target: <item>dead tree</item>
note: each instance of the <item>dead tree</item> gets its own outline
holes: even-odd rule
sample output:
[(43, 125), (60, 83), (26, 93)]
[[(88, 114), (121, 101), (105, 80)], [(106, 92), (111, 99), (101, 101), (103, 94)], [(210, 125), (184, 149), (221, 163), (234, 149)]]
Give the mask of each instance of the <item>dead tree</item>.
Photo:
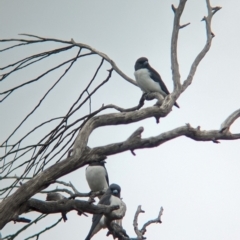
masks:
[[(214, 35), (211, 29), (211, 21), (214, 14), (222, 8), (212, 7), (209, 0), (206, 0), (208, 14), (203, 19), (206, 26), (206, 43), (191, 65), (189, 73), (185, 80), (181, 81), (177, 52), (178, 35), (180, 30), (190, 23), (180, 25), (180, 19), (187, 1), (180, 0), (178, 7), (172, 6), (174, 14), (174, 21), (171, 44), (171, 65), (174, 88), (173, 92), (165, 98), (161, 106), (143, 107), (145, 99), (141, 99), (137, 106), (127, 109), (112, 104), (104, 105), (92, 112), (91, 101), (92, 96), (110, 80), (114, 71), (131, 84), (137, 85), (135, 81), (122, 72), (112, 59), (105, 54), (88, 45), (76, 42), (72, 39), (68, 41), (25, 34), (23, 39), (1, 39), (0, 42), (10, 44), (0, 52), (30, 45), (42, 44), (48, 42), (64, 45), (58, 48), (32, 55), (20, 60), (2, 67), (1, 81), (5, 80), (14, 73), (52, 56), (73, 49), (77, 49), (75, 56), (58, 65), (51, 68), (35, 78), (13, 87), (0, 93), (2, 97), (1, 102), (3, 102), (11, 95), (21, 88), (39, 80), (44, 76), (62, 67), (67, 66), (64, 72), (48, 90), (38, 104), (6, 139), (1, 146), (5, 151), (1, 159), (1, 182), (5, 181), (9, 185), (1, 189), (2, 202), (0, 204), (0, 230), (10, 221), (27, 223), (31, 226), (28, 219), (19, 216), (30, 211), (35, 211), (43, 214), (62, 213), (63, 219), (67, 220), (65, 214), (73, 209), (80, 215), (87, 213), (102, 213), (110, 216), (112, 211), (118, 207), (97, 206), (86, 201), (79, 200), (75, 198), (89, 196), (89, 193), (79, 193), (73, 185), (58, 181), (59, 178), (72, 172), (94, 161), (101, 161), (111, 155), (130, 150), (133, 155), (136, 149), (157, 147), (178, 137), (184, 136), (196, 141), (210, 141), (217, 144), (220, 140), (234, 140), (240, 138), (240, 134), (232, 134), (229, 130), (230, 126), (240, 115), (240, 109), (230, 114), (218, 129), (207, 131), (201, 130), (200, 127), (195, 128), (188, 124), (156, 135), (149, 138), (142, 138), (143, 126), (137, 129), (124, 141), (97, 147), (89, 148), (88, 141), (91, 134), (94, 130), (100, 127), (134, 123), (149, 118), (166, 118), (171, 111), (174, 103), (192, 82), (198, 66), (210, 48)], [(24, 123), (36, 110), (42, 103), (50, 92), (70, 70), (73, 65), (81, 58), (86, 58), (92, 55), (97, 55), (101, 60), (91, 80), (64, 116), (49, 119), (36, 126), (18, 140), (12, 139)], [(54, 196), (53, 201), (41, 201), (32, 197), (39, 192), (50, 193), (44, 189), (55, 183), (66, 185), (74, 190), (58, 189), (54, 192), (65, 192), (69, 194), (69, 198), (65, 198), (60, 195)], [(52, 122), (56, 122), (55, 126), (42, 138), (31, 144), (24, 143), (33, 133)], [(162, 207), (157, 218), (145, 224), (142, 229), (138, 229), (137, 222), (138, 214), (143, 211), (139, 205), (134, 220), (134, 228), (138, 239), (142, 239), (148, 225), (153, 222), (161, 222)], [(105, 61), (110, 67), (104, 80), (91, 91), (89, 90)], [(89, 102), (89, 113), (83, 115), (72, 120), (78, 110)], [(122, 229), (115, 229), (116, 236), (120, 239), (129, 239), (126, 234), (121, 233)], [(14, 239), (19, 233), (15, 233), (10, 238)], [(112, 113), (104, 113), (105, 110), (112, 110)], [(49, 228), (54, 227), (61, 219), (60, 220)], [(44, 215), (34, 221), (42, 219)], [(35, 235), (39, 236), (42, 232)], [(12, 180), (10, 184), (8, 179)]]

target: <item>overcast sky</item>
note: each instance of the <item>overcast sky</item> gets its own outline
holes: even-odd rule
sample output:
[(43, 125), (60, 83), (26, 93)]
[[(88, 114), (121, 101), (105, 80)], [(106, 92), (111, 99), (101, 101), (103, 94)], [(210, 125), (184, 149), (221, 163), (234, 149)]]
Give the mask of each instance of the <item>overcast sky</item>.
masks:
[[(240, 239), (240, 180), (239, 141), (223, 141), (219, 144), (208, 142), (198, 142), (182, 137), (153, 149), (135, 150), (136, 156), (128, 152), (108, 157), (106, 165), (111, 183), (118, 183), (122, 188), (122, 197), (127, 206), (127, 213), (122, 224), (130, 236), (135, 236), (132, 225), (134, 214), (139, 204), (146, 212), (140, 215), (139, 222), (140, 226), (148, 220), (157, 217), (160, 207), (164, 208), (161, 225), (155, 224), (150, 226), (146, 234), (147, 239), (196, 240), (235, 240)], [(143, 56), (147, 57), (150, 63), (161, 75), (169, 90), (172, 91), (172, 85), (170, 58), (170, 43), (173, 21), (172, 2), (177, 6), (178, 1), (130, 0), (118, 1), (106, 0), (96, 1), (29, 0), (15, 1), (0, 1), (0, 38), (17, 38), (19, 33), (25, 33), (67, 40), (73, 39), (77, 42), (86, 43), (111, 57), (124, 73), (133, 78), (134, 66), (136, 59)], [(239, 0), (213, 0), (211, 5), (224, 7), (213, 17), (212, 28), (215, 35), (210, 51), (200, 64), (191, 86), (178, 99), (179, 109), (173, 107), (172, 112), (157, 125), (154, 118), (125, 126), (103, 127), (94, 131), (89, 140), (89, 146), (92, 147), (125, 140), (140, 126), (144, 127), (143, 137), (153, 136), (189, 123), (195, 127), (200, 126), (204, 130), (218, 129), (227, 116), (240, 107), (239, 95), (239, 72), (240, 36), (239, 31), (240, 17), (239, 13), (240, 5)], [(93, 74), (101, 59), (97, 57), (92, 57), (85, 60), (81, 59), (67, 76), (62, 84), (49, 96), (48, 101), (24, 127), (26, 131), (47, 118), (64, 114), (78, 96)], [(206, 39), (205, 24), (199, 20), (207, 13), (205, 0), (188, 0), (181, 23), (192, 22), (189, 26), (180, 31), (179, 40), (179, 60), (182, 82), (186, 78), (191, 64), (197, 54), (202, 48)], [(53, 74), (45, 80), (18, 92), (0, 105), (1, 143), (10, 133), (35, 105), (49, 86), (47, 82), (58, 75)], [(141, 90), (130, 84), (114, 73), (112, 78), (92, 100), (93, 110), (104, 104), (112, 103), (125, 108), (135, 106), (141, 97)], [(43, 234), (40, 239), (85, 239), (91, 225), (91, 217), (78, 216), (76, 212), (70, 212), (68, 216), (68, 221)], [(32, 78), (48, 67), (47, 63), (24, 74), (16, 74), (0, 87), (4, 90)], [(65, 181), (71, 181), (81, 193), (89, 191), (85, 178), (85, 167), (61, 178)], [(19, 236), (17, 239), (21, 240), (33, 234), (35, 230), (43, 229), (58, 219), (61, 215), (56, 213)], [(16, 50), (0, 55), (0, 67), (18, 59), (25, 54), (25, 50)], [(25, 224), (20, 223), (16, 224), (8, 223), (1, 232), (3, 237), (14, 232)], [(99, 78), (99, 83), (106, 78), (109, 66), (106, 62)], [(238, 119), (231, 128), (231, 132), (240, 132), (240, 122)], [(106, 230), (103, 230), (92, 239), (97, 240), (105, 239)], [(35, 45), (31, 50), (41, 51), (41, 45)], [(24, 133), (20, 131), (16, 135), (16, 139)], [(146, 103), (147, 106), (153, 105), (155, 101)], [(60, 45), (50, 44), (51, 49)], [(62, 60), (67, 59), (69, 55), (65, 54)], [(34, 215), (27, 215), (33, 220)]]

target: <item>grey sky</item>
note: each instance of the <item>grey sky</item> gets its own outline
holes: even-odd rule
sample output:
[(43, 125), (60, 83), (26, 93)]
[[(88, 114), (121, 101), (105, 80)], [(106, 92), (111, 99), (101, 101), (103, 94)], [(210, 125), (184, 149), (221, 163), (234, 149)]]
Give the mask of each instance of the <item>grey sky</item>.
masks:
[[(106, 165), (111, 183), (118, 183), (122, 188), (122, 196), (128, 208), (122, 225), (130, 235), (134, 236), (132, 222), (137, 206), (141, 204), (146, 213), (139, 216), (139, 224), (156, 217), (161, 206), (164, 208), (161, 225), (151, 225), (146, 234), (147, 239), (206, 240), (235, 240), (240, 238), (240, 192), (240, 180), (239, 141), (223, 141), (219, 144), (198, 142), (182, 137), (153, 149), (137, 150), (135, 158), (129, 151), (109, 158)], [(157, 69), (171, 92), (172, 86), (170, 63), (170, 44), (173, 16), (170, 5), (179, 1), (167, 1), (141, 0), (121, 1), (101, 0), (89, 1), (31, 0), (15, 1), (0, 1), (0, 38), (14, 38), (19, 33), (35, 34), (44, 37), (51, 37), (85, 43), (105, 53), (114, 60), (124, 73), (133, 78), (134, 64), (138, 57), (146, 56), (153, 68)], [(239, 10), (240, 2), (236, 0), (213, 0), (212, 6), (220, 5), (224, 8), (213, 17), (212, 29), (216, 36), (213, 40), (211, 49), (199, 66), (192, 85), (177, 99), (181, 109), (173, 108), (171, 113), (157, 125), (154, 118), (126, 126), (98, 128), (90, 137), (89, 147), (125, 140), (139, 125), (144, 127), (143, 137), (153, 136), (188, 123), (195, 127), (200, 126), (202, 130), (218, 129), (228, 115), (239, 108), (239, 73), (240, 35), (238, 31), (240, 20)], [(49, 98), (48, 104), (44, 105), (28, 123), (24, 129), (30, 129), (42, 120), (65, 113), (79, 94), (83, 86), (91, 77), (101, 59), (93, 57), (85, 61), (81, 60)], [(186, 77), (193, 60), (205, 42), (205, 24), (200, 21), (206, 12), (205, 0), (192, 1), (188, 0), (181, 23), (192, 22), (189, 26), (181, 30), (179, 38), (179, 58), (182, 80)], [(35, 104), (57, 74), (53, 74), (40, 83), (21, 91), (0, 106), (1, 143)], [(128, 83), (114, 73), (110, 81), (93, 100), (93, 108), (97, 109), (103, 104), (112, 103), (122, 107), (131, 107), (137, 104), (141, 95), (140, 89)], [(91, 217), (79, 217), (76, 212), (68, 213), (68, 220), (42, 236), (43, 239), (84, 239), (90, 229)], [(61, 179), (72, 182), (82, 193), (89, 191), (84, 175), (85, 167)], [(17, 82), (24, 81), (41, 72), (45, 65), (30, 71), (28, 76), (15, 74), (2, 88), (7, 89)], [(36, 225), (17, 239), (22, 239), (34, 233), (36, 229), (42, 229), (61, 216), (57, 214)], [(16, 60), (24, 51), (19, 50), (1, 56), (0, 65)], [(1, 232), (3, 236), (15, 231), (23, 225), (9, 223)], [(231, 132), (240, 132), (240, 120), (231, 127)], [(106, 230), (97, 235), (92, 239), (105, 239)], [(102, 71), (99, 83), (105, 78), (107, 73)], [(32, 220), (34, 214), (28, 214)], [(152, 101), (145, 105), (153, 105)], [(20, 130), (16, 138), (22, 134)], [(68, 58), (68, 52), (64, 58)], [(107, 70), (109, 65), (105, 64)]]

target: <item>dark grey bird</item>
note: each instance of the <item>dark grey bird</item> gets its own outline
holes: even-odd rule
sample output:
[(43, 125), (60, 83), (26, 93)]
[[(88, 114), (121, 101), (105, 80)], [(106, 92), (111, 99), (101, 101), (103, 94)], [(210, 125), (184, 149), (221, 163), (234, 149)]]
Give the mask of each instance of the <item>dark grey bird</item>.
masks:
[(105, 161), (100, 161), (102, 162), (96, 162), (89, 164), (89, 165), (86, 169), (85, 173), (86, 177), (86, 179), (90, 188), (92, 192), (100, 191), (108, 189), (109, 185), (109, 180), (107, 171), (105, 167)]
[[(116, 184), (111, 184), (104, 195), (103, 195), (98, 204), (107, 205), (119, 205), (120, 208), (116, 210), (114, 210), (114, 214), (115, 213), (123, 217), (124, 217), (126, 211), (126, 207), (125, 203), (121, 200), (120, 196), (121, 190), (120, 186)], [(94, 235), (103, 228), (106, 228), (106, 217), (102, 214), (94, 214), (92, 220), (92, 225), (90, 230), (85, 240), (90, 240), (93, 236)]]
[[(166, 86), (162, 80), (161, 77), (158, 72), (151, 67), (146, 57), (141, 57), (136, 61), (135, 66), (135, 70), (134, 74), (138, 85), (144, 93), (157, 92), (158, 92), (164, 97), (165, 97), (170, 94)], [(174, 105), (179, 108), (179, 105), (175, 101)]]

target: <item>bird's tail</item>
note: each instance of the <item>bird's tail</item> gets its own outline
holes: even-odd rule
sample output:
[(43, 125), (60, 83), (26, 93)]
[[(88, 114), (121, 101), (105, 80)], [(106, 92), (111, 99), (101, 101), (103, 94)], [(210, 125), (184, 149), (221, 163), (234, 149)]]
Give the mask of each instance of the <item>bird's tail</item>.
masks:
[(88, 236), (84, 239), (86, 240), (90, 240), (91, 238), (90, 234), (88, 234)]
[(86, 240), (90, 240), (92, 237), (92, 230), (91, 228), (86, 238), (84, 239)]
[(177, 102), (174, 103), (174, 104), (174, 106), (175, 106), (179, 108), (181, 107), (177, 104)]

